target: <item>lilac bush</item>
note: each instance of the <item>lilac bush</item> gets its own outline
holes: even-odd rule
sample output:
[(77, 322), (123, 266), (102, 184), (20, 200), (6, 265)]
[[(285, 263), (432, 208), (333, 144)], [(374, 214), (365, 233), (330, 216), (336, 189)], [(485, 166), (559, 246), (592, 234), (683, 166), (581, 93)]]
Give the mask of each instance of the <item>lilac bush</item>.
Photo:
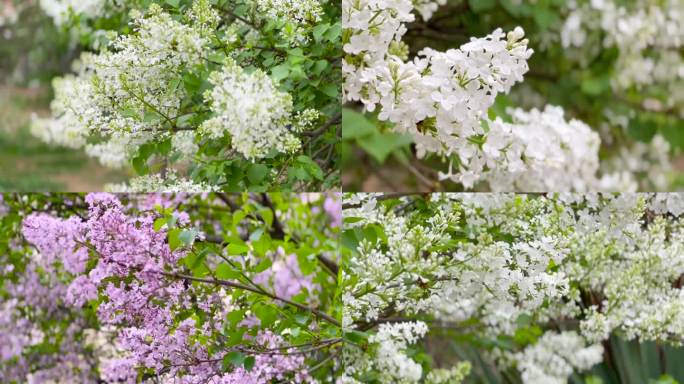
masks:
[(112, 382), (216, 383), (321, 382), (332, 380), (341, 346), (339, 313), (336, 291), (339, 257), (337, 250), (341, 213), (340, 197), (335, 194), (291, 194), (117, 195), (98, 193), (85, 195), (8, 195), (3, 198), (6, 211), (2, 218), (2, 246), (7, 252), (0, 275), (0, 375), (9, 382)]

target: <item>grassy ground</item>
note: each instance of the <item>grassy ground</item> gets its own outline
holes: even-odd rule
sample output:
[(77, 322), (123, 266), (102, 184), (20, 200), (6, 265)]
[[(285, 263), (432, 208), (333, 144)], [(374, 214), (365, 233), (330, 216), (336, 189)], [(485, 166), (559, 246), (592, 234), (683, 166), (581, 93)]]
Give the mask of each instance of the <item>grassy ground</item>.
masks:
[(43, 90), (31, 90), (19, 88), (0, 87), (0, 191), (38, 192), (57, 191), (101, 191), (106, 183), (119, 182), (127, 178), (124, 172), (110, 170), (99, 165), (96, 160), (87, 157), (84, 152), (46, 145), (28, 132), (32, 113), (41, 116), (48, 115), (49, 95)]

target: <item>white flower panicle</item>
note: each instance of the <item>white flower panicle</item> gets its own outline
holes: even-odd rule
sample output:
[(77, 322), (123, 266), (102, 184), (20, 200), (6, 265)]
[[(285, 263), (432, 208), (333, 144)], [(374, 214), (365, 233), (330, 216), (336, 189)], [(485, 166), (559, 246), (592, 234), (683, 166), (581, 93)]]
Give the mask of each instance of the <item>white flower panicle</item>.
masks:
[(507, 93), (515, 83), (521, 82), (528, 69), (527, 60), (532, 54), (522, 28), (518, 27), (506, 35), (500, 28), (484, 38), (473, 39), (459, 48), (440, 52), (426, 47), (411, 61), (406, 61), (400, 39), (406, 30), (405, 23), (415, 20), (411, 10), (417, 7), (424, 19), (429, 18), (439, 4), (434, 2), (374, 1), (343, 1), (343, 25), (350, 37), (344, 46), (345, 56), (343, 63), (345, 98), (349, 100), (362, 102), (367, 111), (379, 110), (378, 119), (392, 122), (394, 130), (413, 135), (418, 157), (434, 154), (450, 160), (449, 173), (440, 173), (440, 179), (450, 179), (470, 189), (477, 183), (488, 181), (492, 190), (587, 190), (597, 186), (599, 137), (588, 127), (577, 120), (565, 121), (561, 107), (547, 107), (543, 112), (514, 110), (514, 123), (507, 123), (500, 119), (490, 121), (487, 113), (499, 93)]
[(183, 24), (175, 20), (157, 5), (152, 4), (145, 16), (134, 12), (136, 33), (120, 37), (112, 45), (113, 50), (105, 52), (95, 57), (93, 65), (94, 71), (94, 85), (96, 92), (107, 97), (108, 104), (100, 107), (115, 109), (114, 117), (104, 121), (107, 125), (96, 127), (105, 132), (109, 130), (123, 130), (135, 132), (143, 130), (161, 130), (163, 124), (179, 114), (180, 103), (185, 95), (185, 89), (173, 82), (184, 69), (197, 65), (202, 61), (203, 52), (209, 41), (194, 28)]
[[(356, 241), (342, 277), (343, 293), (343, 326), (349, 330), (367, 330), (369, 324), (385, 324), (387, 314), (393, 318), (423, 320), (428, 324), (456, 326), (481, 337), (513, 336), (532, 321), (544, 329), (572, 318), (571, 332), (549, 333), (522, 351), (502, 351), (509, 363), (517, 366), (525, 383), (564, 383), (572, 372), (587, 369), (601, 360), (602, 349), (599, 344), (616, 332), (628, 339), (665, 342), (677, 345), (684, 344), (684, 290), (679, 279), (684, 273), (684, 194), (578, 194), (522, 195), (498, 194), (434, 194), (425, 199), (410, 195), (388, 201), (381, 195), (345, 195), (345, 227)], [(347, 375), (356, 378), (362, 371), (387, 369), (361, 362), (373, 358), (350, 347)], [(383, 339), (390, 328), (383, 328), (383, 336), (373, 336), (379, 329), (370, 332), (370, 340)], [(393, 323), (393, 332), (404, 329)]]
[(116, 3), (116, 1), (108, 0), (40, 0), (40, 6), (47, 15), (52, 18), (55, 25), (60, 26), (66, 23), (72, 16), (79, 15), (88, 18), (96, 18), (104, 15), (106, 9), (106, 5)]
[(460, 384), (469, 374), (471, 370), (471, 364), (468, 362), (461, 362), (449, 369), (440, 368), (431, 370), (427, 375), (425, 379), (425, 384)]
[(297, 24), (313, 24), (320, 20), (323, 12), (321, 5), (318, 0), (255, 0), (258, 10), (273, 19), (285, 19)]
[(185, 89), (172, 81), (185, 69), (201, 62), (203, 49), (208, 42), (199, 32), (173, 19), (154, 3), (145, 17), (134, 11), (136, 33), (118, 38), (112, 45), (112, 50), (95, 55), (84, 52), (77, 66), (77, 76), (68, 75), (53, 82), (55, 98), (51, 105), (53, 120), (37, 120), (32, 127), (33, 134), (48, 142), (73, 147), (81, 147), (86, 145), (86, 138), (96, 135), (102, 137), (105, 141), (87, 144), (86, 150), (89, 154), (98, 157), (103, 164), (114, 167), (121, 167), (140, 145), (153, 139), (170, 135), (166, 125), (171, 118), (178, 115), (181, 101), (185, 95)]
[[(493, 191), (506, 191), (519, 190), (532, 192), (541, 191), (589, 191), (597, 189), (599, 182), (597, 175), (599, 168), (598, 154), (600, 143), (599, 135), (583, 122), (573, 119), (566, 121), (561, 107), (547, 105), (543, 111), (534, 109), (528, 112), (520, 109), (508, 110), (512, 118), (512, 123), (506, 123), (500, 117), (488, 123), (490, 130), (482, 149), (481, 168), (477, 169), (477, 173), (481, 173)], [(603, 189), (611, 189), (612, 185), (605, 185)], [(487, 173), (486, 168), (492, 170)]]
[[(641, 180), (663, 186), (665, 168), (652, 179), (636, 171), (600, 172), (598, 157), (600, 138), (585, 123), (572, 119), (566, 120), (561, 107), (547, 106), (541, 110), (512, 110), (512, 122), (504, 121), (501, 117), (491, 120), (488, 113), (498, 94), (509, 92), (528, 70), (527, 61), (533, 52), (520, 26), (505, 34), (500, 28), (483, 38), (475, 38), (458, 48), (440, 52), (427, 47), (408, 60), (408, 47), (400, 40), (406, 32), (406, 24), (415, 20), (414, 9), (427, 21), (442, 2), (396, 0), (388, 1), (366, 0), (344, 0), (343, 5), (344, 51), (343, 66), (345, 100), (361, 102), (366, 111), (378, 111), (377, 118), (391, 122), (392, 130), (413, 136), (417, 157), (435, 156), (449, 164), (448, 172), (439, 172), (440, 180), (451, 180), (468, 189), (484, 184), (494, 191), (506, 190), (539, 191), (636, 190)], [(681, 4), (654, 5), (652, 1), (642, 0), (633, 6), (616, 6), (612, 0), (600, 1), (572, 0), (567, 7), (573, 10), (567, 21), (563, 41), (566, 46), (582, 44), (585, 36), (571, 33), (582, 24), (582, 12), (594, 12), (589, 17), (599, 29), (615, 30), (606, 37), (606, 46), (619, 46), (620, 52), (637, 52), (638, 58), (660, 36), (675, 36), (662, 44), (664, 49), (680, 50), (684, 23), (678, 22), (684, 14)], [(651, 82), (650, 73), (670, 83), (671, 95), (680, 94), (684, 71), (681, 54), (667, 51), (659, 60), (648, 58), (653, 63), (636, 68), (645, 75), (644, 82)], [(655, 110), (673, 107), (672, 102), (665, 106), (657, 100), (648, 105)], [(649, 22), (649, 18), (663, 23), (648, 29)], [(648, 160), (640, 164), (646, 166), (663, 164)], [(669, 69), (663, 68), (666, 62), (672, 64)], [(640, 26), (635, 30), (629, 27), (634, 24)], [(635, 49), (631, 39), (638, 40)], [(635, 16), (623, 21), (625, 15)]]
[[(175, 162), (187, 163), (195, 157), (203, 140), (220, 138), (229, 133), (233, 151), (250, 160), (260, 159), (274, 153), (290, 153), (300, 149), (301, 141), (294, 135), (313, 129), (322, 114), (313, 108), (294, 112), (292, 96), (279, 90), (276, 84), (261, 69), (248, 73), (230, 59), (217, 71), (210, 75), (209, 82), (213, 87), (206, 91), (205, 98), (213, 116), (203, 122), (182, 118), (189, 115), (184, 101), (189, 97), (186, 78), (204, 69), (214, 32), (221, 18), (209, 0), (195, 0), (184, 15), (175, 18), (156, 4), (151, 4), (144, 14), (136, 10), (130, 11), (133, 32), (114, 39), (108, 48), (97, 54), (84, 53), (74, 66), (75, 74), (54, 80), (55, 98), (51, 106), (52, 119), (34, 119), (31, 129), (34, 135), (49, 143), (77, 148), (85, 148), (87, 154), (97, 158), (106, 166), (120, 168), (130, 162), (142, 145), (170, 142)], [(305, 9), (296, 7), (305, 3), (292, 2), (290, 11), (296, 11), (301, 23), (319, 21), (321, 5), (312, 0)], [(176, 188), (178, 180), (162, 180), (155, 176), (148, 176), (136, 181), (129, 187), (115, 187), (137, 190), (152, 190), (151, 185), (160, 184)], [(289, 13), (285, 4), (271, 3), (272, 7)], [(194, 189), (207, 190), (204, 185), (190, 187)]]
[[(560, 35), (563, 46), (567, 48), (574, 47), (587, 50), (596, 55), (596, 44), (600, 44), (607, 49), (613, 47), (618, 48), (618, 57), (616, 63), (616, 72), (612, 80), (612, 86), (617, 92), (634, 86), (641, 88), (655, 83), (665, 85), (674, 92), (675, 99), (678, 93), (678, 101), (684, 101), (682, 95), (674, 90), (681, 87), (684, 80), (684, 59), (681, 54), (684, 43), (684, 3), (679, 0), (654, 1), (650, 0), (638, 0), (627, 2), (612, 0), (591, 1), (587, 0), (573, 0), (566, 3), (567, 16)], [(588, 65), (588, 55), (582, 55), (586, 58), (580, 64)]]
[(376, 345), (376, 357), (374, 362), (377, 368), (386, 375), (380, 378), (380, 382), (386, 382), (409, 383), (419, 381), (422, 375), (422, 369), (420, 365), (408, 357), (405, 352), (407, 346), (415, 343), (427, 333), (428, 329), (427, 325), (422, 322), (407, 323), (384, 324), (380, 325), (377, 333), (369, 338), (369, 342)]
[(581, 336), (575, 332), (569, 331), (560, 333), (552, 332), (545, 333), (535, 344), (528, 347), (516, 356), (518, 369), (525, 384), (566, 384), (569, 376), (574, 372), (584, 371), (601, 362), (603, 358), (603, 347), (599, 344), (587, 346)]
[(248, 74), (229, 59), (222, 71), (211, 73), (209, 81), (215, 88), (206, 92), (205, 97), (216, 117), (208, 120), (200, 126), (200, 132), (212, 138), (221, 138), (226, 132), (231, 135), (232, 147), (248, 159), (263, 158), (271, 152), (293, 152), (299, 149), (301, 144), (298, 138), (291, 133), (292, 98), (289, 94), (278, 90), (275, 83), (260, 69)]
[(111, 184), (105, 185), (105, 190), (109, 192), (118, 193), (137, 193), (170, 192), (197, 193), (219, 191), (218, 187), (210, 185), (206, 183), (197, 183), (185, 178), (180, 177), (174, 172), (170, 172), (165, 178), (156, 174), (146, 175), (131, 179), (128, 184)]

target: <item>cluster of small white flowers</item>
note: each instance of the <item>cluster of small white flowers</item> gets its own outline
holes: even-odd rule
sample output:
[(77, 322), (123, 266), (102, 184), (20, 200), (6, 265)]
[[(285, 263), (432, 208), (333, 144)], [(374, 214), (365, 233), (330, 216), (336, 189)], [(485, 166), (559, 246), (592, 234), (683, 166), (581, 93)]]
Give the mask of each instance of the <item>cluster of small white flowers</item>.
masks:
[(297, 112), (293, 119), (292, 131), (299, 133), (309, 131), (314, 128), (315, 125), (321, 116), (320, 111), (310, 108), (300, 112)]
[(197, 153), (200, 147), (195, 143), (195, 133), (192, 131), (183, 131), (175, 133), (172, 137), (172, 147), (182, 155), (186, 157), (191, 157)]
[(273, 19), (285, 19), (297, 24), (313, 24), (320, 20), (323, 11), (321, 5), (318, 0), (255, 0), (258, 10)]
[[(531, 192), (538, 191), (584, 191), (596, 189), (597, 183), (596, 175), (599, 168), (598, 152), (601, 138), (591, 128), (582, 122), (574, 119), (566, 121), (561, 107), (547, 105), (543, 111), (533, 109), (529, 112), (519, 109), (508, 110), (513, 119), (512, 123), (508, 123), (499, 118), (489, 122), (490, 131), (482, 148), (482, 157), (473, 159), (468, 175), (472, 179), (464, 180), (465, 173), (460, 176), (460, 181), (468, 187), (480, 175), (488, 182), (492, 191), (504, 191), (519, 190)], [(603, 189), (611, 189), (609, 185), (605, 185)], [(485, 167), (492, 171), (486, 172)]]
[(110, 119), (99, 122), (103, 124), (94, 128), (104, 132), (121, 130), (135, 132), (143, 130), (162, 131), (164, 123), (179, 115), (180, 102), (185, 95), (185, 88), (171, 83), (184, 70), (202, 62), (203, 52), (209, 42), (194, 28), (173, 19), (170, 14), (166, 13), (156, 4), (152, 4), (146, 15), (133, 12), (136, 34), (122, 36), (111, 45), (113, 49), (96, 56), (93, 63), (94, 77), (93, 81), (96, 92), (109, 97), (108, 104), (104, 106), (117, 111)]
[(226, 133), (230, 133), (232, 147), (248, 159), (263, 158), (271, 152), (293, 152), (299, 149), (301, 144), (299, 139), (291, 133), (290, 128), (292, 124), (292, 98), (289, 94), (278, 90), (275, 83), (260, 69), (248, 74), (232, 61), (228, 60), (221, 71), (212, 73), (209, 79), (214, 88), (206, 92), (205, 97), (216, 117), (206, 121), (199, 127), (199, 132), (213, 138), (220, 138)]
[[(85, 148), (87, 154), (98, 158), (103, 165), (119, 168), (129, 162), (143, 144), (170, 139), (176, 162), (192, 159), (198, 153), (200, 141), (205, 138), (216, 139), (230, 133), (232, 149), (251, 160), (262, 158), (274, 153), (290, 153), (300, 149), (301, 141), (295, 134), (313, 129), (320, 117), (320, 112), (312, 108), (294, 113), (292, 96), (279, 90), (276, 83), (260, 70), (247, 72), (229, 58), (221, 70), (211, 74), (209, 80), (213, 87), (203, 94), (214, 116), (196, 126), (186, 126), (182, 119), (186, 112), (182, 104), (187, 95), (183, 73), (194, 71), (212, 51), (211, 40), (220, 20), (218, 12), (209, 0), (195, 0), (184, 15), (177, 17), (165, 12), (159, 5), (152, 3), (144, 14), (137, 10), (131, 11), (133, 32), (114, 39), (111, 45), (98, 54), (84, 53), (74, 65), (75, 74), (54, 80), (55, 98), (51, 106), (52, 119), (34, 119), (31, 130), (34, 135), (49, 143), (76, 148)], [(319, 2), (292, 2), (291, 9), (280, 3), (271, 3), (272, 7), (280, 12), (295, 12), (301, 22), (319, 20), (321, 10)], [(145, 177), (126, 188), (148, 190), (148, 185), (167, 180)], [(113, 1), (118, 6), (126, 5), (125, 1)], [(226, 28), (236, 30), (234, 23)], [(192, 188), (205, 190), (207, 186)]]
[(73, 15), (79, 15), (88, 18), (95, 18), (103, 15), (106, 9), (105, 7), (107, 3), (114, 3), (110, 0), (40, 0), (40, 5), (44, 12), (53, 19), (55, 25), (60, 26), (66, 23)]
[(195, 0), (193, 3), (188, 13), (189, 18), (195, 23), (200, 26), (202, 34), (210, 33), (217, 28), (221, 18), (217, 10), (212, 7), (210, 0)]
[(484, 38), (474, 39), (458, 48), (440, 52), (425, 47), (412, 61), (406, 61), (407, 46), (400, 39), (406, 31), (405, 24), (414, 20), (414, 7), (427, 20), (441, 2), (424, 1), (416, 3), (405, 0), (386, 1), (344, 0), (343, 5), (343, 27), (349, 37), (343, 48), (346, 54), (343, 61), (344, 91), (347, 100), (361, 102), (367, 111), (379, 110), (378, 119), (392, 121), (394, 130), (413, 135), (418, 157), (435, 154), (449, 161), (449, 171), (439, 173), (440, 179), (451, 179), (469, 189), (479, 182), (488, 182), (492, 190), (523, 190), (528, 191), (573, 190), (584, 191), (600, 187), (611, 190), (620, 186), (609, 183), (614, 179), (608, 178), (599, 183), (597, 178), (600, 138), (585, 124), (576, 120), (566, 121), (561, 107), (548, 106), (542, 111), (512, 110), (513, 122), (508, 123), (499, 118), (490, 121), (487, 113), (498, 94), (508, 92), (515, 83), (523, 81), (523, 75), (528, 69), (527, 60), (532, 54), (522, 28), (518, 27), (506, 35), (500, 28)]
[[(136, 33), (118, 38), (112, 45), (113, 50), (96, 55), (85, 53), (75, 65), (77, 76), (68, 75), (53, 82), (55, 97), (51, 105), (53, 118), (49, 120), (36, 120), (32, 126), (32, 133), (47, 142), (76, 148), (86, 146), (87, 153), (99, 157), (103, 164), (114, 167), (121, 167), (138, 146), (158, 136), (168, 135), (167, 121), (179, 114), (180, 103), (185, 94), (184, 88), (170, 82), (185, 68), (199, 63), (202, 57), (202, 51), (208, 42), (194, 29), (175, 20), (154, 3), (145, 17), (134, 11)], [(87, 145), (86, 139), (95, 135), (103, 137), (106, 141)]]
[(210, 185), (206, 183), (197, 183), (191, 180), (180, 177), (174, 172), (170, 172), (165, 178), (157, 174), (153, 174), (137, 177), (130, 180), (128, 184), (107, 184), (104, 189), (109, 192), (118, 193), (141, 193), (164, 192), (179, 192), (194, 193), (220, 191), (219, 187)]
[(468, 361), (458, 363), (457, 365), (449, 369), (440, 368), (431, 370), (427, 375), (425, 379), (426, 384), (461, 384), (471, 370), (471, 365)]
[(603, 347), (599, 344), (588, 346), (580, 335), (573, 331), (559, 333), (553, 332), (546, 332), (535, 344), (528, 347), (522, 352), (517, 355), (517, 367), (525, 384), (566, 384), (569, 376), (574, 372), (586, 370), (602, 361)]
[[(494, 239), (480, 227), (487, 228), (486, 224), (477, 220), (489, 220), (476, 201), (457, 207), (446, 201), (443, 210), (423, 222), (418, 223), (381, 206), (371, 198), (360, 207), (346, 210), (345, 217), (358, 218), (348, 227), (361, 227), (369, 225), (380, 225), (387, 242), (372, 242), (365, 240), (360, 243), (355, 257), (350, 260), (348, 270), (356, 282), (354, 289), (344, 290), (343, 297), (344, 304), (343, 325), (350, 327), (360, 320), (374, 321), (388, 308), (409, 313), (429, 313), (443, 321), (462, 321), (477, 317), (490, 326), (490, 332), (511, 334), (516, 328), (516, 319), (521, 315), (535, 313), (547, 300), (558, 299), (568, 292), (567, 276), (560, 272), (546, 271), (550, 261), (560, 265), (566, 254), (557, 250), (559, 240), (552, 237), (533, 238), (533, 234), (546, 228), (524, 228), (526, 217), (507, 223), (500, 223), (525, 240), (511, 243)], [(470, 233), (474, 241), (451, 246), (440, 252), (451, 240), (448, 231), (460, 222), (462, 215), (473, 221)], [(508, 202), (510, 197), (501, 197)]]
[[(527, 49), (523, 31), (519, 27), (507, 36), (499, 29), (483, 39), (474, 39), (460, 48), (441, 52), (426, 48), (410, 63), (393, 53), (397, 40), (406, 29), (402, 23), (413, 19), (411, 3), (361, 2), (362, 8), (358, 9), (350, 4), (346, 5), (351, 9), (343, 11), (343, 25), (351, 35), (349, 43), (343, 45), (347, 55), (342, 65), (345, 76), (344, 90), (347, 99), (361, 101), (369, 112), (380, 106), (379, 118), (393, 122), (396, 130), (412, 134), (415, 139), (419, 157), (431, 152), (445, 155), (458, 154), (463, 164), (468, 164), (477, 145), (472, 142), (473, 137), (486, 134), (480, 122), (498, 93), (507, 92), (514, 83), (522, 80), (522, 74), (527, 71), (526, 61), (533, 51)], [(388, 4), (403, 8), (383, 9)]]
[[(362, 383), (353, 377), (370, 372), (375, 372), (379, 373), (377, 380), (381, 382), (408, 384), (421, 382), (423, 371), (421, 366), (407, 355), (407, 347), (424, 337), (428, 331), (428, 327), (425, 323), (418, 321), (416, 322), (388, 323), (380, 325), (376, 333), (368, 337), (369, 349), (364, 351), (352, 346), (346, 346), (344, 353), (344, 373), (337, 383)], [(458, 366), (451, 370), (438, 371), (431, 383), (440, 383), (442, 378), (452, 378), (454, 383), (459, 383), (471, 367), (467, 366)]]
[(110, 168), (121, 169), (128, 165), (134, 149), (152, 139), (152, 135), (143, 133), (136, 135), (129, 135), (118, 132), (112, 134), (109, 140), (100, 143), (90, 144), (86, 144), (84, 148), (87, 155), (98, 159), (101, 164)]
[(642, 0), (623, 2), (612, 0), (573, 0), (566, 3), (568, 15), (561, 31), (561, 41), (564, 47), (586, 47), (595, 51), (594, 43), (599, 42), (605, 48), (616, 47), (619, 51), (615, 74), (612, 85), (618, 91), (635, 85), (639, 87), (656, 82), (662, 84), (673, 82), (679, 84), (679, 89), (684, 79), (684, 59), (681, 54), (684, 43), (684, 4), (679, 0), (668, 0), (664, 1)]
[(428, 329), (427, 325), (422, 322), (404, 322), (406, 323), (381, 324), (376, 334), (375, 334), (368, 339), (371, 344), (376, 344), (375, 358), (374, 365), (384, 374), (378, 379), (382, 382), (409, 383), (418, 382), (422, 375), (422, 367), (405, 354), (407, 346), (415, 343), (427, 333)]
[[(514, 334), (521, 327), (520, 318), (532, 319), (542, 327), (553, 326), (556, 320), (577, 319), (579, 334), (549, 334), (523, 352), (508, 356), (510, 363), (517, 364), (526, 383), (564, 382), (572, 371), (586, 369), (600, 360), (600, 346), (585, 346), (584, 340), (594, 344), (606, 340), (615, 330), (628, 339), (665, 341), (678, 345), (684, 343), (684, 293), (680, 279), (684, 270), (684, 194), (562, 194), (544, 196), (505, 194), (434, 194), (419, 204), (420, 197), (408, 195), (386, 203), (381, 195), (345, 195), (345, 228), (358, 239), (343, 274), (343, 326), (348, 329), (367, 329), (383, 322), (387, 316), (420, 319), (429, 318), (437, 324), (478, 324), (477, 332), (486, 337)], [(349, 359), (350, 374), (379, 368), (357, 364), (358, 356)]]

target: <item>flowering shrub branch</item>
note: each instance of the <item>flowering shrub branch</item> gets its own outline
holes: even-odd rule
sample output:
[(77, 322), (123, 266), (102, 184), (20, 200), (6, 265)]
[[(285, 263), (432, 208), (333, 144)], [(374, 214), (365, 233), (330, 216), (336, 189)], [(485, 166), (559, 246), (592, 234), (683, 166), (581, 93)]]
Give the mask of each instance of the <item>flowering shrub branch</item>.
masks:
[(337, 358), (342, 344), (336, 292), (337, 277), (318, 261), (321, 256), (336, 266), (340, 210), (339, 195), (127, 195), (91, 194), (66, 196), (8, 195), (3, 205), (2, 226), (10, 256), (1, 274), (0, 340), (5, 347), (0, 358), (0, 372), (8, 382), (67, 380), (78, 382), (212, 382), (230, 383), (283, 381), (308, 382), (326, 380), (339, 363)]
[[(339, 8), (326, 2), (310, 1), (287, 2), (257, 1), (242, 2), (197, 0), (158, 2), (91, 0), (92, 8), (75, 7), (58, 0), (51, 0), (43, 6), (50, 15), (57, 14), (66, 20), (77, 17), (87, 20), (84, 36), (105, 35), (104, 45), (92, 46), (74, 65), (75, 74), (54, 80), (55, 98), (52, 105), (53, 118), (35, 120), (31, 130), (35, 135), (49, 143), (84, 149), (105, 165), (118, 168), (132, 165), (139, 176), (126, 184), (108, 186), (111, 191), (228, 191), (280, 189), (331, 188), (337, 184), (339, 176), (335, 167), (339, 109), (337, 80), (341, 76), (339, 66), (334, 60), (339, 54)], [(86, 27), (99, 24), (98, 19), (116, 17), (123, 21), (117, 31), (99, 31)], [(54, 12), (48, 3), (61, 4)], [(61, 26), (62, 19), (54, 18)]]
[[(681, 3), (642, 1), (631, 2), (601, 1), (542, 2), (528, 1), (460, 1), (389, 2), (343, 1), (343, 59), (345, 110), (345, 138), (357, 145), (377, 166), (393, 155), (397, 163), (410, 172), (423, 189), (470, 189), (525, 192), (666, 189), (671, 179), (670, 155), (674, 147), (683, 145), (674, 132), (684, 120), (679, 96), (668, 90), (681, 79), (681, 42)], [(468, 31), (499, 24), (525, 25), (526, 34), (520, 26), (506, 33), (499, 27), (483, 38), (469, 38)], [(565, 101), (560, 105), (550, 105), (548, 99)], [(606, 97), (610, 90), (624, 96)]]
[[(496, 366), (503, 375), (512, 375), (527, 383), (566, 383), (571, 374), (587, 371), (597, 364), (614, 359), (609, 340), (612, 334), (628, 340), (681, 345), (683, 308), (681, 303), (683, 195), (677, 194), (560, 194), (538, 195), (477, 194), (444, 194), (395, 196), (347, 194), (344, 200), (343, 264), (342, 290), (345, 349), (343, 382), (417, 382), (460, 382), (476, 363)], [(477, 350), (483, 363), (458, 359), (461, 354), (430, 356), (431, 345), (434, 350), (468, 348)]]

